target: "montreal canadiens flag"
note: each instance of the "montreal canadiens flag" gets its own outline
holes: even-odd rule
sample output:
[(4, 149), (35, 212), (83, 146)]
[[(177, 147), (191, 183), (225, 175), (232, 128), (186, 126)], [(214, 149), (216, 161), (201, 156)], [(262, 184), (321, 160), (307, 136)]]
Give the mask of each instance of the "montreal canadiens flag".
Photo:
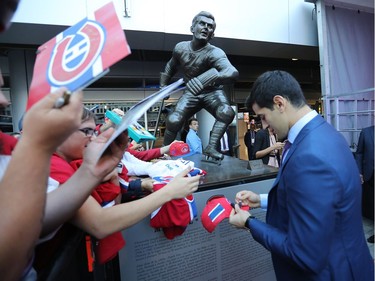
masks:
[(131, 53), (131, 51), (126, 39), (115, 10), (112, 1), (94, 12), (92, 16), (87, 17), (64, 31), (38, 48), (33, 77), (30, 88), (27, 110), (36, 102), (48, 94), (63, 86), (68, 88), (71, 92), (84, 88), (108, 72), (110, 66), (114, 64)]

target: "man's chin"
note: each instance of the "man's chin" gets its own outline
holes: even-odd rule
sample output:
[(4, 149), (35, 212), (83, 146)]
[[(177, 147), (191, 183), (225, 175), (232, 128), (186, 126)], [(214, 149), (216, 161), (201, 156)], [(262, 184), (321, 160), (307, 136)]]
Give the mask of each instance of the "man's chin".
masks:
[(209, 39), (208, 38), (204, 38), (200, 36), (201, 37), (196, 38), (197, 41), (203, 44), (208, 43)]

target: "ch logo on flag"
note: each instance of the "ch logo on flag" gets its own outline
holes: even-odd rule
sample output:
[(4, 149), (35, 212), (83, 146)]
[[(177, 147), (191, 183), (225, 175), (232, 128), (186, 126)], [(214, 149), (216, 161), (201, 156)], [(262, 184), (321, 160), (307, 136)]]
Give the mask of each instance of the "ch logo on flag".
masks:
[[(47, 78), (51, 86), (60, 87), (69, 84), (74, 88), (75, 81), (80, 81), (80, 79), (90, 80), (94, 78), (95, 74), (103, 70), (101, 65), (100, 56), (105, 44), (106, 36), (106, 29), (98, 22), (92, 21), (88, 19), (85, 19), (71, 28), (60, 34), (62, 38), (58, 38), (54, 49), (51, 54), (51, 58), (48, 65)], [(96, 65), (97, 71), (94, 70)]]
[(69, 91), (73, 92), (84, 88), (107, 73), (111, 66), (131, 53), (131, 51), (122, 28), (113, 3), (110, 2), (95, 11), (87, 17), (57, 35), (39, 47), (37, 53), (27, 106), (27, 110), (35, 103), (50, 93), (61, 87), (66, 87)]

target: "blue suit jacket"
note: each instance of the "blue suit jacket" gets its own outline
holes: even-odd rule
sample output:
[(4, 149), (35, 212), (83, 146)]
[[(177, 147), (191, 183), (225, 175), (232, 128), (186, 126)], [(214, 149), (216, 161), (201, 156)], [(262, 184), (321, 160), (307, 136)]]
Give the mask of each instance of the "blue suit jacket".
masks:
[(253, 219), (250, 224), (251, 232), (255, 240), (271, 251), (275, 272), (278, 280), (294, 281), (307, 280), (336, 280), (340, 281), (353, 280), (364, 281), (373, 280), (374, 264), (366, 242), (363, 230), (361, 212), (361, 184), (354, 158), (344, 138), (320, 116), (316, 116), (301, 130), (289, 151), (280, 170), (268, 197), (267, 224)]

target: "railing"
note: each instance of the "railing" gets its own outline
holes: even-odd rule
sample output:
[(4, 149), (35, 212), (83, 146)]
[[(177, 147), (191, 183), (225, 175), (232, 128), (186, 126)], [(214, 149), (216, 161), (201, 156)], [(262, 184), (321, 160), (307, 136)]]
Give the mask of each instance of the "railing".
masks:
[(374, 116), (375, 112), (374, 99), (374, 92), (375, 88), (369, 88), (349, 93), (345, 93), (323, 97), (323, 100), (325, 112), (324, 116), (329, 123), (335, 127), (338, 131), (342, 133), (351, 148), (355, 150), (361, 129), (369, 126), (374, 125)]

